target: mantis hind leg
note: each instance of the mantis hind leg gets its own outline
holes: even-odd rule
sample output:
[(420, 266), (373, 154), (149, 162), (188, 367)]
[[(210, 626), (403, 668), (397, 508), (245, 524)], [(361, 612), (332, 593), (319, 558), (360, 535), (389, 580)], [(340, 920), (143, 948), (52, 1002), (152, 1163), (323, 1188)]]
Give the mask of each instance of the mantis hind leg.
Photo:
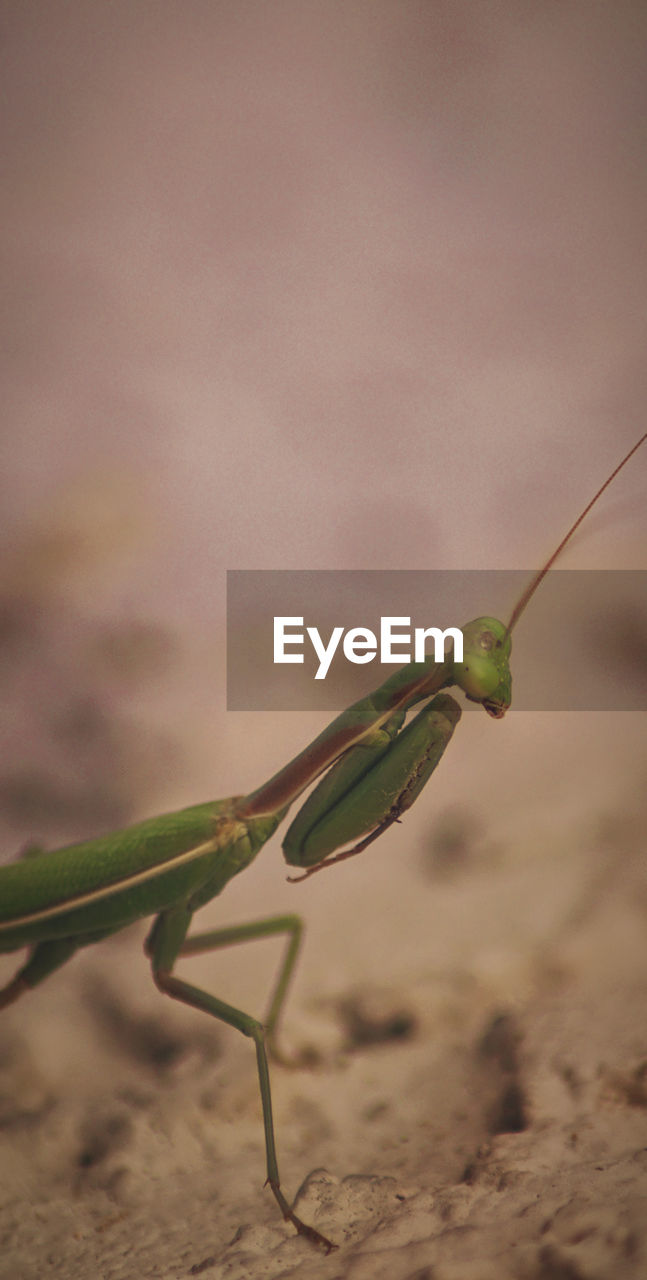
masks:
[(32, 951), (28, 960), (8, 983), (0, 989), (0, 1009), (8, 1006), (29, 990), (43, 981), (70, 958), (78, 948), (79, 944), (78, 938), (48, 940), (37, 944)]
[[(281, 1190), (275, 1141), (265, 1027), (255, 1018), (175, 976), (172, 971), (177, 958), (195, 951), (209, 949), (208, 934), (196, 936), (193, 948), (189, 939), (185, 944), (185, 937), (191, 918), (190, 909), (182, 907), (158, 915), (145, 947), (151, 958), (154, 981), (162, 992), (233, 1027), (253, 1040), (255, 1046), (265, 1139), (267, 1181), (284, 1218), (292, 1223), (298, 1233), (328, 1253), (337, 1247), (314, 1228), (301, 1220), (293, 1211)], [(268, 933), (282, 931), (274, 921), (266, 921), (228, 931), (218, 931), (210, 937), (216, 938), (215, 947), (224, 945), (226, 933), (237, 935), (230, 941), (242, 941), (249, 937), (261, 936), (264, 924)], [(278, 983), (285, 974), (285, 963)]]

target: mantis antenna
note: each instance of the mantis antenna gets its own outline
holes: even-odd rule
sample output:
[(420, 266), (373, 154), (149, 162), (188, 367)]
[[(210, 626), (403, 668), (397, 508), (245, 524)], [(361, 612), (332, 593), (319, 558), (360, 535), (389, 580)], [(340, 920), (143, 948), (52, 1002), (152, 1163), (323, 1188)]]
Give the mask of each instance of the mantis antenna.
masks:
[(606, 489), (629, 460), (647, 438), (647, 431), (623, 458), (584, 508), (552, 554), (528, 585), (514, 608), (506, 628), (506, 635), (510, 634), (543, 579), (567, 545), (579, 526)]

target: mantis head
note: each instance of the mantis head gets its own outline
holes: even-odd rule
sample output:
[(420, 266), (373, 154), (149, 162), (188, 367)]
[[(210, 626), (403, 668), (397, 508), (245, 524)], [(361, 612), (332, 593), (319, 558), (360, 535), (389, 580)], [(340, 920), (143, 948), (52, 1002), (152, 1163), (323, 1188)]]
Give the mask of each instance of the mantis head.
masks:
[(463, 627), (463, 661), (453, 663), (454, 681), (465, 693), (469, 700), (482, 703), (486, 711), (495, 718), (502, 718), (510, 705), (512, 680), (509, 664), (511, 648), (511, 636), (508, 628), (499, 620), (489, 617), (480, 617)]
[(510, 706), (512, 681), (509, 665), (512, 631), (543, 579), (569, 542), (576, 530), (611, 482), (647, 438), (645, 432), (610, 474), (577, 518), (552, 554), (534, 576), (516, 604), (507, 625), (489, 617), (478, 618), (463, 628), (463, 661), (453, 663), (454, 681), (465, 693), (469, 700), (482, 703), (487, 713), (496, 718), (502, 718)]

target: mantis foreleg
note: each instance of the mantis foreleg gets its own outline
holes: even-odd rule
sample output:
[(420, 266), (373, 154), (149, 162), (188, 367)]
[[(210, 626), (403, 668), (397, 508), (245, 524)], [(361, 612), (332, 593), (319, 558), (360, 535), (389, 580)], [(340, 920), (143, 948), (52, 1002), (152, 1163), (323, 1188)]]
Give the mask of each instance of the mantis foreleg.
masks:
[[(307, 874), (360, 852), (390, 826), (413, 804), (438, 764), (450, 740), (461, 713), (458, 703), (448, 694), (438, 694), (404, 729), (400, 729), (401, 718), (394, 718), (368, 741), (350, 749), (324, 777), (295, 817), (283, 842), (283, 853), (289, 864), (308, 868)], [(364, 836), (355, 847), (340, 854), (335, 850)]]

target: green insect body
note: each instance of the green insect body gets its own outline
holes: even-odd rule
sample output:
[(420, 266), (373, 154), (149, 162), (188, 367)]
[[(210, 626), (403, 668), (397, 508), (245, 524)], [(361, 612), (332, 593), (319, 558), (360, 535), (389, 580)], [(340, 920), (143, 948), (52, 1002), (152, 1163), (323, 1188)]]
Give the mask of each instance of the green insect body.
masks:
[[(108, 936), (141, 917), (156, 917), (145, 946), (159, 990), (232, 1026), (255, 1042), (263, 1116), (268, 1182), (283, 1215), (303, 1237), (329, 1252), (335, 1245), (316, 1228), (302, 1221), (288, 1203), (280, 1187), (271, 1105), (267, 1045), (272, 1043), (299, 947), (302, 927), (298, 916), (287, 915), (187, 937), (192, 915), (251, 863), (297, 799), (314, 780), (320, 779), (289, 827), (282, 847), (288, 864), (305, 869), (302, 878), (362, 851), (413, 804), (438, 764), (461, 716), (459, 704), (445, 690), (454, 686), (496, 718), (503, 717), (511, 701), (510, 651), (512, 630), (543, 577), (601, 493), (647, 437), (647, 432), (606, 480), (518, 602), (507, 625), (493, 618), (479, 618), (462, 628), (464, 649), (461, 663), (448, 654), (442, 664), (430, 659), (398, 670), (373, 693), (344, 711), (302, 752), (261, 787), (247, 795), (194, 806), (131, 825), (126, 829), (49, 853), (33, 852), (0, 870), (0, 953), (30, 947), (29, 959), (0, 992), (0, 1008), (11, 1003), (62, 965), (78, 949)], [(264, 1024), (175, 976), (174, 967), (180, 957), (274, 934), (286, 934), (289, 943)], [(426, 705), (405, 725), (407, 712), (423, 701)]]
[(79, 946), (120, 929), (138, 919), (165, 910), (182, 900), (195, 910), (221, 892), (227, 882), (250, 863), (277, 827), (281, 815), (242, 822), (234, 815), (235, 799), (197, 805), (134, 824), (124, 830), (50, 852), (35, 854), (0, 869), (0, 952), (9, 952), (26, 945), (57, 938), (77, 938)]

